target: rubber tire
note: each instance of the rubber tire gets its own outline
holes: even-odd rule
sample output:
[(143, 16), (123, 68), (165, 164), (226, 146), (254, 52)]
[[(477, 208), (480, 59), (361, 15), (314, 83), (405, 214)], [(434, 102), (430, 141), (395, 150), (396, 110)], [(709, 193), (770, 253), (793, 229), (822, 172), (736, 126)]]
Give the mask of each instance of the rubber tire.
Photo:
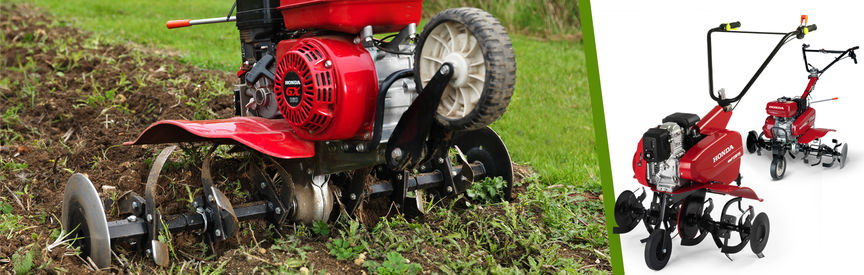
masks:
[(435, 15), (425, 26), (418, 40), (414, 55), (415, 81), (417, 87), (422, 87), (422, 82), (420, 78), (419, 64), (424, 43), (428, 35), (442, 22), (453, 21), (465, 25), (477, 40), (484, 57), (486, 73), (484, 84), (476, 106), (468, 115), (455, 120), (444, 117), (436, 112), (436, 119), (440, 125), (453, 130), (473, 130), (485, 127), (498, 119), (505, 112), (513, 93), (516, 80), (516, 64), (514, 50), (506, 29), (497, 19), (487, 12), (476, 8), (455, 8), (442, 11)]
[(755, 153), (757, 148), (757, 139), (758, 137), (756, 132), (754, 131), (749, 131), (746, 140), (746, 148), (749, 154), (750, 153)]
[(665, 229), (657, 229), (649, 237), (645, 247), (645, 252), (644, 254), (646, 263), (649, 268), (653, 270), (662, 270), (667, 264), (672, 252), (671, 237), (667, 234)]
[(752, 224), (750, 236), (750, 243), (751, 249), (753, 253), (759, 255), (764, 249), (766, 245), (769, 238), (770, 232), (770, 223), (766, 213), (759, 213), (754, 220)]
[[(772, 179), (777, 180), (781, 180), (785, 174), (786, 168), (786, 161), (784, 157), (780, 156), (781, 157), (774, 157), (771, 163), (770, 170), (770, 172)], [(777, 170), (779, 169), (780, 171)]]

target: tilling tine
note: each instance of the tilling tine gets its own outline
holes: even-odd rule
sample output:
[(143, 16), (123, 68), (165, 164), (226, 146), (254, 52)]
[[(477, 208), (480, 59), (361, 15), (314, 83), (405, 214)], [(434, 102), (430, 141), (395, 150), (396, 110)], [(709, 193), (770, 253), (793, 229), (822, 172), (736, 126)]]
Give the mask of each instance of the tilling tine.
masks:
[[(648, 193), (643, 191), (638, 197), (631, 191), (625, 191), (618, 195), (614, 210), (616, 226), (613, 233), (621, 234), (630, 232), (642, 222), (649, 233), (644, 250), (645, 262), (650, 269), (661, 270), (668, 264), (672, 250), (672, 234), (677, 230), (681, 245), (688, 246), (697, 245), (710, 234), (715, 244), (725, 256), (742, 251), (749, 243), (752, 252), (761, 258), (769, 237), (770, 227), (769, 219), (765, 213), (757, 213), (752, 206), (742, 207), (743, 198), (762, 201), (751, 188), (741, 187), (740, 165), (743, 152), (741, 135), (727, 127), (735, 107), (783, 45), (796, 38), (801, 39), (809, 32), (817, 30), (815, 25), (804, 25), (804, 21), (792, 32), (765, 32), (737, 31), (740, 22), (726, 23), (709, 30), (707, 36), (708, 53), (709, 95), (718, 104), (702, 118), (695, 114), (674, 113), (664, 118), (659, 126), (647, 130), (638, 144), (632, 159), (632, 166), (636, 180), (652, 192), (653, 196), (648, 208), (643, 205)], [(726, 97), (724, 89), (714, 92), (711, 40), (713, 33), (773, 35), (783, 36), (740, 93), (734, 97)], [(706, 197), (710, 193), (734, 196), (722, 208), (720, 219), (716, 220), (710, 216), (714, 208), (713, 200)]]
[[(512, 45), (504, 27), (486, 11), (470, 8), (445, 9), (430, 19), (422, 33), (415, 32), (422, 6), (421, 0), (313, 1), (239, 0), (235, 2), (236, 16), (198, 20), (168, 21), (167, 28), (236, 21), (242, 45), (238, 84), (234, 88), (235, 117), (203, 121), (167, 120), (155, 122), (127, 145), (191, 143), (213, 144), (201, 162), (201, 191), (186, 213), (162, 213), (157, 193), (162, 167), (170, 158), (175, 146), (165, 147), (154, 161), (142, 196), (130, 191), (113, 202), (125, 218), (109, 222), (94, 184), (83, 174), (74, 174), (67, 183), (63, 204), (63, 228), (73, 236), (84, 257), (90, 257), (99, 268), (110, 266), (112, 244), (127, 243), (160, 266), (170, 265), (169, 248), (163, 235), (179, 231), (195, 231), (210, 245), (234, 238), (240, 228), (239, 221), (263, 218), (276, 225), (330, 221), (335, 215), (334, 207), (355, 216), (364, 203), (374, 198), (386, 198), (403, 214), (422, 215), (430, 199), (438, 200), (464, 192), (473, 182), (487, 178), (500, 178), (506, 182), (503, 192), (509, 200), (514, 179), (509, 154), (502, 140), (489, 126), (505, 112), (513, 92), (516, 65)], [(219, 176), (211, 166), (225, 156), (242, 159), (244, 177), (254, 200), (238, 204), (220, 190)], [(234, 146), (225, 153), (214, 153), (219, 145)], [(380, 40), (375, 33), (395, 33)]]

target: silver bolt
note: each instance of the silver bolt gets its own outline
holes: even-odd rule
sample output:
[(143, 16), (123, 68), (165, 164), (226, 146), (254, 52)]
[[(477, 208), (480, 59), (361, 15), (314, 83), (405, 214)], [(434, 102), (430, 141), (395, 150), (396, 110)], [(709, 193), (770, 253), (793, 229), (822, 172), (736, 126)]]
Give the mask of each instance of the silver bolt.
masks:
[(310, 175), (314, 172), (313, 171), (311, 168), (307, 168), (306, 170), (307, 174), (311, 174)]
[(397, 177), (398, 180), (402, 180), (403, 179), (403, 175), (402, 174), (398, 174)]
[(343, 144), (341, 147), (342, 150), (344, 151), (348, 151), (350, 149), (350, 145), (346, 144)]
[(268, 210), (269, 208), (273, 208), (274, 206), (271, 202), (267, 202), (267, 206)]
[(215, 236), (219, 237), (223, 234), (222, 233), (220, 229), (216, 229), (215, 232)]
[(442, 66), (439, 71), (440, 74), (445, 74), (445, 75), (449, 73), (450, 71), (450, 70), (449, 66)]
[(274, 210), (275, 214), (280, 215), (281, 215), (282, 211), (283, 210), (279, 207), (276, 207)]
[(198, 208), (199, 205), (197, 201), (193, 201), (193, 206), (194, 208)]
[(147, 214), (146, 218), (148, 222), (152, 222), (153, 218), (152, 214)]
[(448, 192), (453, 192), (453, 187), (451, 186), (447, 186), (446, 189), (447, 192), (450, 193)]
[(353, 193), (352, 192), (349, 196), (351, 200), (355, 200), (357, 199), (357, 195)]
[(146, 249), (145, 252), (145, 253), (148, 257), (151, 256), (151, 251), (150, 249)]
[(265, 189), (267, 185), (266, 184), (265, 182), (261, 182), (260, 185), (261, 189)]
[(129, 215), (131, 216), (127, 217), (127, 221), (132, 222), (133, 222), (137, 221), (137, 217), (134, 215)]
[(354, 41), (353, 39), (354, 44), (358, 44), (360, 43), (360, 39), (359, 37), (355, 37)]
[(138, 202), (134, 202), (133, 200), (132, 204), (132, 208), (135, 209), (137, 209), (139, 207), (139, 203)]
[(451, 174), (453, 176), (455, 176), (459, 174), (455, 171), (452, 171)]
[(211, 195), (208, 195), (208, 200), (212, 202), (215, 201), (214, 197), (211, 193)]
[(394, 148), (394, 149), (391, 153), (391, 158), (395, 160), (398, 160), (402, 158), (403, 154), (403, 153), (401, 149), (397, 147), (398, 148)]
[(356, 149), (358, 152), (362, 152), (365, 151), (365, 145), (361, 143), (361, 144), (356, 145)]
[(426, 170), (426, 166), (425, 165), (421, 165), (420, 169), (421, 168), (420, 170)]
[(328, 69), (332, 67), (332, 62), (330, 60), (326, 60), (324, 63), (325, 68), (329, 68)]
[(444, 163), (444, 159), (442, 158), (438, 158), (437, 160), (439, 164), (443, 164)]

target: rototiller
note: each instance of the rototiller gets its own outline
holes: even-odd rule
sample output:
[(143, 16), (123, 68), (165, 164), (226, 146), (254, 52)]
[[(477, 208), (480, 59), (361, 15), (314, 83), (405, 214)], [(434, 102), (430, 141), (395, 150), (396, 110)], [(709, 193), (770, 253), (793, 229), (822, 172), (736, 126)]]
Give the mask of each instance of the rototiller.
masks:
[[(234, 89), (235, 118), (202, 121), (168, 120), (156, 122), (127, 145), (199, 142), (232, 145), (231, 151), (249, 161), (245, 172), (256, 201), (234, 206), (219, 189), (210, 168), (215, 145), (203, 159), (201, 174), (203, 194), (194, 199), (191, 212), (169, 216), (161, 213), (154, 195), (162, 168), (175, 146), (166, 147), (153, 162), (143, 197), (131, 192), (115, 201), (125, 219), (108, 221), (96, 188), (84, 174), (74, 174), (68, 182), (64, 194), (62, 221), (64, 230), (80, 238), (75, 244), (100, 267), (110, 266), (112, 241), (128, 243), (161, 266), (169, 263), (168, 249), (158, 236), (170, 231), (195, 230), (211, 245), (231, 238), (238, 232), (238, 221), (263, 218), (275, 224), (309, 223), (329, 220), (337, 206), (353, 216), (369, 198), (387, 198), (400, 212), (422, 214), (429, 199), (438, 199), (460, 193), (478, 179), (499, 177), (508, 183), (502, 192), (510, 199), (513, 173), (507, 149), (499, 137), (488, 125), (500, 117), (508, 105), (514, 88), (516, 67), (513, 49), (505, 28), (491, 14), (475, 8), (448, 9), (432, 17), (419, 37), (415, 31), (421, 15), (422, 0), (381, 0), (359, 1), (335, 0), (241, 0), (234, 2), (229, 15), (236, 9), (236, 16), (198, 20), (168, 21), (168, 28), (220, 22), (235, 21), (240, 33), (242, 60), (238, 75), (240, 82)], [(395, 33), (378, 38), (375, 33)]]
[[(752, 189), (740, 186), (741, 182), (740, 168), (743, 151), (741, 134), (726, 128), (735, 107), (783, 45), (796, 38), (801, 39), (807, 33), (816, 29), (815, 25), (802, 25), (788, 33), (737, 31), (740, 23), (734, 21), (709, 30), (707, 36), (708, 53), (709, 95), (718, 104), (702, 118), (695, 114), (683, 113), (674, 113), (663, 119), (662, 124), (645, 132), (632, 159), (632, 167), (637, 181), (653, 192), (653, 198), (647, 210), (642, 204), (647, 195), (643, 188), (638, 198), (632, 190), (624, 191), (618, 196), (614, 211), (617, 227), (613, 228), (613, 233), (620, 234), (629, 232), (642, 222), (650, 235), (641, 241), (646, 244), (644, 252), (645, 261), (649, 268), (658, 271), (667, 265), (672, 250), (672, 232), (676, 230), (683, 246), (697, 245), (710, 234), (715, 244), (727, 257), (744, 249), (749, 243), (752, 251), (761, 258), (769, 237), (770, 223), (766, 213), (756, 213), (752, 205), (746, 208), (742, 206), (742, 198), (762, 201)], [(723, 88), (714, 93), (711, 37), (714, 32), (729, 33), (782, 35), (782, 38), (739, 94), (727, 99)], [(712, 198), (705, 198), (708, 193), (730, 195), (735, 197), (724, 204), (719, 221), (710, 217), (714, 206)], [(734, 232), (740, 240), (737, 244), (729, 244)], [(739, 215), (729, 214), (738, 210)]]
[[(834, 50), (810, 50), (808, 44), (802, 44), (802, 50), (805, 66), (809, 74), (809, 81), (802, 95), (798, 97), (782, 97), (770, 102), (766, 105), (767, 117), (760, 133), (753, 131), (749, 132), (746, 140), (747, 152), (761, 154), (761, 150), (767, 150), (772, 152), (773, 159), (770, 166), (770, 173), (773, 179), (778, 180), (783, 178), (786, 170), (785, 154), (795, 159), (795, 154), (801, 152), (804, 163), (810, 163), (809, 157), (814, 157), (812, 167), (821, 164), (825, 167), (831, 167), (838, 162), (841, 169), (846, 165), (848, 144), (839, 142), (835, 139), (832, 140), (833, 146), (822, 143), (821, 139), (829, 132), (836, 131), (832, 129), (815, 128), (815, 110), (810, 105), (814, 103), (837, 100), (837, 97), (820, 100), (811, 100), (811, 96), (817, 82), (822, 74), (837, 62), (845, 58), (851, 58), (857, 65), (857, 59), (855, 51), (860, 47), (856, 46), (842, 51)], [(839, 54), (836, 58), (822, 69), (817, 68), (807, 61), (807, 52), (816, 52), (826, 54)], [(823, 162), (823, 157), (829, 158), (831, 162)]]

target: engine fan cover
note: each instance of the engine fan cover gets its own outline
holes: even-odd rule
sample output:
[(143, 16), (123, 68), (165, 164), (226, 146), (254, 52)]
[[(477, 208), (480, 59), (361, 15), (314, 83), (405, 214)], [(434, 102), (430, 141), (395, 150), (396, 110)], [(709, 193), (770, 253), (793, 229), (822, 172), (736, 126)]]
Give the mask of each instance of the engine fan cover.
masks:
[(274, 91), (280, 112), (293, 128), (295, 133), (302, 138), (310, 140), (337, 140), (368, 136), (371, 130), (377, 92), (377, 78), (373, 62), (368, 52), (360, 45), (352, 43), (350, 37), (328, 36), (324, 37), (305, 38), (281, 41), (278, 45), (277, 52), (279, 59), (277, 65)]

